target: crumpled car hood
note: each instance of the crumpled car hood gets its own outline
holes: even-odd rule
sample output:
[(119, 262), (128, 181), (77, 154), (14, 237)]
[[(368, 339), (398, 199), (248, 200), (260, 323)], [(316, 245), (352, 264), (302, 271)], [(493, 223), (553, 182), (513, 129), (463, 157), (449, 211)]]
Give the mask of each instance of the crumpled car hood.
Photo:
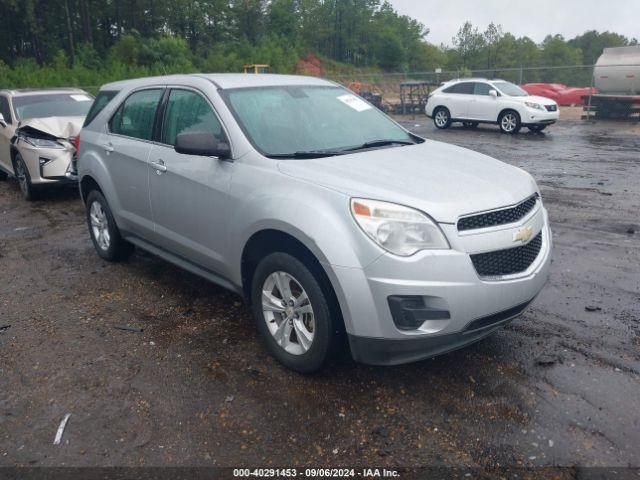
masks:
[(420, 209), (441, 223), (454, 223), (460, 215), (483, 211), (516, 204), (522, 201), (537, 191), (537, 186), (531, 175), (520, 169), (487, 156), (470, 150), (439, 142), (428, 140), (419, 145), (374, 150), (341, 156), (304, 160), (287, 160), (279, 162), (278, 167), (283, 174), (333, 189), (350, 196), (389, 201)]
[(78, 135), (82, 127), (85, 117), (51, 117), (28, 119), (21, 122), (18, 129), (26, 133), (33, 132), (47, 135), (58, 138), (67, 139)]

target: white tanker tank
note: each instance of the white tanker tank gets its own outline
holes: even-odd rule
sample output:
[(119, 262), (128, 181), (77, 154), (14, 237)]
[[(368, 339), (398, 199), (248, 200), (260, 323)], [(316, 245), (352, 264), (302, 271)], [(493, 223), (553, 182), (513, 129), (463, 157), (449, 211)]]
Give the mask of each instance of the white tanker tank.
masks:
[(634, 46), (611, 48), (605, 48), (602, 55), (598, 59), (594, 69), (594, 85), (601, 94), (630, 95), (640, 95), (640, 45)]

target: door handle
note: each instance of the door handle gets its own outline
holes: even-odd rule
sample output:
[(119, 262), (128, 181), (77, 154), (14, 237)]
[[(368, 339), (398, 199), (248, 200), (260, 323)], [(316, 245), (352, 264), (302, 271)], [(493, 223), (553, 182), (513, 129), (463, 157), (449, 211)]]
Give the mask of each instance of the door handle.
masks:
[(151, 166), (155, 169), (157, 174), (160, 175), (165, 172), (167, 171), (167, 167), (166, 167), (164, 162), (161, 158), (156, 162), (150, 162)]

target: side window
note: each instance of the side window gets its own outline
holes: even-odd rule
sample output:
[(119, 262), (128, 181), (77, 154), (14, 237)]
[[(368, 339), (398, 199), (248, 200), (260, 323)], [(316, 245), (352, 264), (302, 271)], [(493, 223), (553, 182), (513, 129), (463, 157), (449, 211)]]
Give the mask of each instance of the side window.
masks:
[(483, 83), (475, 83), (474, 86), (474, 95), (483, 95), (488, 96), (489, 92), (492, 88), (489, 84)]
[(9, 103), (7, 98), (3, 96), (0, 96), (0, 112), (3, 116), (4, 117), (4, 121), (8, 124), (12, 124), (12, 118), (9, 106)]
[(461, 83), (457, 85), (457, 90), (459, 90), (455, 93), (466, 94), (473, 94), (474, 87), (474, 83), (470, 82), (464, 82), (466, 83)]
[(164, 89), (149, 89), (136, 92), (130, 95), (123, 103), (111, 119), (109, 124), (110, 132), (144, 140), (151, 140), (153, 136), (153, 132), (155, 116), (158, 105)]
[(106, 106), (117, 94), (117, 91), (100, 91), (96, 97), (85, 119), (84, 126), (89, 125), (93, 120)]
[(464, 94), (473, 94), (473, 83), (469, 82), (465, 82), (461, 83), (458, 83), (444, 90), (445, 93)]
[(162, 129), (162, 142), (169, 145), (174, 145), (178, 134), (186, 132), (204, 132), (211, 133), (218, 143), (224, 140), (224, 134), (220, 123), (210, 104), (199, 94), (194, 91), (174, 89), (170, 93), (167, 103), (165, 113)]

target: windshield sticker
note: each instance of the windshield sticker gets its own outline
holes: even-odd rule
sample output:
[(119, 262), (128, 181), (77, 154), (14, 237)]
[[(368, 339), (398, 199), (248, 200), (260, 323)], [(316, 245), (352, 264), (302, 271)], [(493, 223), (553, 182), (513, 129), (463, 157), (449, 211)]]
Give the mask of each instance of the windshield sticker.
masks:
[(91, 99), (89, 96), (80, 94), (81, 95), (77, 95), (70, 95), (71, 98), (76, 101), (80, 102), (87, 101), (91, 101)]
[(365, 111), (370, 109), (373, 107), (360, 98), (354, 95), (350, 94), (345, 94), (336, 98), (348, 106), (359, 112)]

